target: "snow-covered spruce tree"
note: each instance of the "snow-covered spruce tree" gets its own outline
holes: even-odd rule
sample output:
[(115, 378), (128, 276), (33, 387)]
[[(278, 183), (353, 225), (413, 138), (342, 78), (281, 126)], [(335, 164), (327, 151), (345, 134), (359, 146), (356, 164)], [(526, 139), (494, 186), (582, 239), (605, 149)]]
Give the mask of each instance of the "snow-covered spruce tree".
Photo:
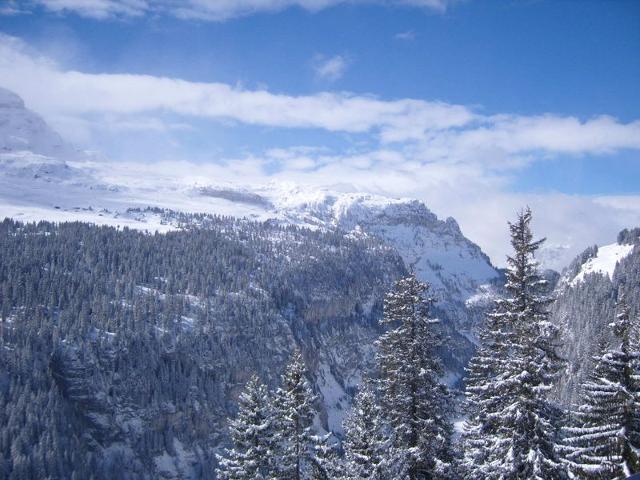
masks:
[(617, 304), (618, 313), (615, 322), (611, 324), (617, 342), (612, 346), (605, 346), (595, 360), (596, 366), (590, 377), (581, 387), (582, 395), (580, 407), (574, 413), (571, 424), (566, 430), (566, 460), (573, 475), (577, 478), (592, 480), (603, 480), (624, 479), (634, 473), (640, 473), (640, 318), (631, 319), (630, 311), (622, 297)]
[(315, 414), (313, 404), (315, 397), (305, 374), (306, 370), (302, 354), (297, 349), (292, 355), (291, 359), (282, 377), (282, 382), (275, 394), (274, 401), (276, 432), (275, 438), (276, 446), (274, 457), (276, 464), (276, 479), (297, 480), (323, 477), (321, 461), (317, 455), (318, 448), (324, 440), (313, 433), (313, 421)]
[(227, 480), (243, 480), (247, 479), (260, 480), (273, 478), (273, 470), (274, 444), (273, 413), (268, 393), (264, 385), (255, 374), (249, 381), (238, 399), (239, 409), (237, 417), (230, 421), (229, 429), (233, 447), (227, 450), (224, 456), (220, 458), (220, 467), (217, 472), (219, 478)]
[(439, 321), (429, 317), (429, 310), (434, 300), (427, 297), (429, 285), (420, 281), (412, 274), (399, 280), (385, 298), (382, 323), (391, 327), (377, 342), (378, 349), (377, 358), (380, 376), (379, 385), (381, 397), (381, 407), (386, 425), (392, 437), (392, 445), (387, 449), (383, 461), (388, 469), (397, 471), (406, 468), (406, 477), (412, 480), (421, 479), (449, 478), (452, 460), (451, 443), (452, 426), (448, 418), (448, 403), (450, 399), (447, 387), (440, 382), (439, 378), (443, 371), (441, 363), (435, 352), (441, 341), (435, 331), (435, 325)]
[(506, 331), (500, 317), (488, 315), (480, 335), (480, 344), (475, 355), (468, 364), (465, 381), (466, 409), (469, 414), (462, 437), (463, 450), (462, 469), (467, 479), (486, 478), (497, 478), (496, 465), (493, 460), (493, 453), (497, 453), (498, 432), (501, 418), (500, 414), (508, 402), (506, 384), (497, 383), (498, 373), (503, 371), (503, 364), (508, 355), (502, 350), (506, 348)]
[(507, 296), (497, 301), (493, 312), (489, 314), (481, 338), (482, 344), (469, 366), (467, 389), (469, 413), (463, 438), (466, 478), (507, 479), (536, 479), (545, 480), (566, 478), (566, 472), (558, 453), (561, 413), (558, 407), (548, 399), (548, 392), (563, 364), (556, 352), (558, 330), (549, 320), (548, 305), (551, 301), (541, 293), (546, 283), (539, 275), (534, 255), (544, 240), (534, 241), (530, 229), (531, 211), (527, 209), (518, 215), (517, 222), (509, 224), (514, 255), (507, 258), (508, 264), (506, 288)]
[(352, 480), (368, 479), (373, 480), (381, 480), (385, 477), (383, 459), (390, 445), (381, 420), (381, 413), (372, 381), (367, 380), (362, 383), (360, 390), (354, 399), (352, 409), (345, 419), (344, 428), (345, 435), (343, 443), (345, 462), (345, 477)]

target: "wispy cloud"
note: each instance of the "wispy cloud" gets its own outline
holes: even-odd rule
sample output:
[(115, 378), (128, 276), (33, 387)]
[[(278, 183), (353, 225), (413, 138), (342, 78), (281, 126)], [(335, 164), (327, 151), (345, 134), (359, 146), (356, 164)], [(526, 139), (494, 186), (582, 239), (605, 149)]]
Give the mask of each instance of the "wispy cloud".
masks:
[(38, 56), (17, 39), (0, 35), (0, 76), (2, 85), (19, 93), (37, 111), (47, 114), (82, 115), (111, 114), (134, 115), (152, 112), (170, 112), (182, 116), (232, 120), (247, 124), (287, 128), (309, 128), (356, 133), (387, 131), (390, 136), (405, 125), (418, 122), (423, 130), (439, 130), (464, 125), (474, 118), (473, 113), (463, 106), (410, 99), (404, 99), (389, 101), (370, 96), (361, 96), (344, 93), (321, 92), (313, 95), (299, 96), (272, 93), (266, 90), (248, 90), (222, 83), (199, 83), (164, 77), (123, 74), (92, 74), (64, 70), (49, 59)]
[[(431, 161), (466, 161), (489, 154), (504, 164), (508, 158), (521, 160), (525, 154), (598, 154), (624, 149), (640, 149), (640, 120), (624, 123), (610, 116), (598, 116), (587, 119), (551, 114), (534, 116), (498, 115), (481, 115), (468, 106), (410, 98), (390, 100), (381, 99), (374, 96), (327, 92), (298, 96), (272, 93), (267, 90), (249, 90), (222, 83), (200, 83), (165, 77), (131, 74), (93, 74), (65, 70), (50, 59), (39, 56), (14, 37), (0, 36), (0, 75), (2, 85), (15, 91), (25, 98), (32, 107), (45, 114), (73, 116), (94, 115), (145, 115), (167, 112), (180, 116), (230, 120), (246, 124), (285, 128), (300, 128), (371, 135), (383, 144), (405, 144)], [(341, 69), (329, 64), (324, 71), (326, 75), (334, 75)]]
[(0, 16), (9, 16), (26, 14), (30, 11), (21, 9), (15, 2), (11, 2), (0, 7)]
[(32, 0), (34, 1), (24, 3), (42, 7), (47, 10), (58, 14), (73, 13), (84, 17), (96, 19), (106, 19), (116, 17), (133, 17), (140, 16), (152, 11), (154, 2), (143, 0)]
[(107, 19), (121, 17), (134, 17), (149, 14), (163, 14), (185, 19), (194, 19), (208, 21), (223, 21), (233, 18), (259, 13), (274, 12), (293, 7), (301, 8), (312, 12), (347, 3), (366, 3), (410, 7), (443, 13), (454, 0), (182, 0), (178, 1), (172, 0), (25, 0), (21, 8), (17, 8), (17, 2), (10, 1), (9, 7), (2, 9), (9, 13), (27, 12), (39, 7), (51, 12), (62, 14), (73, 13), (84, 17), (96, 19)]
[(407, 30), (407, 31), (397, 33), (394, 37), (395, 38), (399, 40), (408, 41), (414, 40), (416, 38), (416, 34), (415, 31), (411, 30)]
[(313, 60), (313, 68), (318, 78), (330, 81), (335, 81), (341, 78), (344, 74), (350, 63), (346, 56), (341, 55), (337, 55), (330, 57), (326, 57), (322, 55), (316, 55)]

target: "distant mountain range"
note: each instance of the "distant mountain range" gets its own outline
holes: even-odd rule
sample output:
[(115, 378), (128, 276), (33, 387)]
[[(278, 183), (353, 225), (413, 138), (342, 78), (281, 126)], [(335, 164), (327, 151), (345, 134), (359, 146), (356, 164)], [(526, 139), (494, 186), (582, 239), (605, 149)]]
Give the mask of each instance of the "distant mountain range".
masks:
[[(210, 478), (215, 450), (226, 443), (226, 419), (234, 413), (236, 396), (253, 371), (273, 386), (289, 354), (297, 347), (302, 350), (319, 403), (317, 427), (340, 435), (344, 416), (357, 386), (372, 364), (384, 294), (399, 277), (411, 270), (430, 283), (445, 340), (439, 352), (445, 363), (447, 383), (457, 384), (472, 353), (478, 328), (502, 275), (480, 248), (464, 236), (454, 219), (440, 220), (420, 201), (308, 188), (296, 185), (240, 186), (206, 180), (189, 183), (168, 174), (127, 171), (128, 165), (109, 166), (68, 145), (14, 94), (0, 90), (0, 217), (23, 221), (83, 222), (57, 226), (48, 222), (30, 227), (4, 222), (2, 232), (2, 290), (14, 292), (2, 298), (3, 314), (8, 320), (0, 362), (0, 385), (12, 385), (33, 366), (43, 373), (25, 386), (8, 390), (6, 415), (29, 418), (26, 426), (7, 422), (5, 436), (12, 437), (19, 431), (43, 432), (38, 444), (65, 475), (72, 471), (81, 478), (97, 470), (97, 478), (114, 478), (114, 467), (122, 478), (197, 478)], [(67, 460), (64, 451), (77, 450), (95, 463)], [(87, 224), (127, 227), (134, 230), (120, 231), (101, 229)], [(28, 397), (42, 399), (26, 405), (19, 399)], [(161, 232), (157, 237), (135, 231)], [(69, 417), (60, 428), (51, 425)], [(28, 351), (18, 347), (31, 342)], [(47, 397), (56, 405), (45, 406)]]

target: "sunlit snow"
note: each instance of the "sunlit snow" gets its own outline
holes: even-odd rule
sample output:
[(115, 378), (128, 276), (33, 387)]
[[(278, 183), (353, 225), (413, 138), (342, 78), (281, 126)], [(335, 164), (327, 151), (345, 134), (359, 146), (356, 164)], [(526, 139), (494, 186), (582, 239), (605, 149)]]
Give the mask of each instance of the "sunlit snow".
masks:
[(619, 245), (618, 243), (599, 247), (596, 256), (587, 260), (582, 266), (580, 271), (569, 284), (573, 286), (584, 280), (587, 275), (594, 273), (600, 273), (612, 278), (617, 263), (631, 253), (634, 247), (633, 245), (625, 244)]

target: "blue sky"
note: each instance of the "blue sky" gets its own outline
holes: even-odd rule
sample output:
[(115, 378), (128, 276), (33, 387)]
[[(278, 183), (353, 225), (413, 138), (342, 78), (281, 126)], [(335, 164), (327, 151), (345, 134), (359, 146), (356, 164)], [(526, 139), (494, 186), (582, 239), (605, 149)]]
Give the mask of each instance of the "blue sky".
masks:
[[(634, 120), (640, 107), (637, 84), (640, 77), (640, 5), (634, 1), (468, 1), (450, 6), (446, 13), (408, 7), (387, 7), (372, 5), (344, 5), (313, 12), (293, 7), (274, 13), (262, 13), (220, 22), (188, 21), (162, 16), (97, 20), (71, 14), (54, 14), (40, 8), (30, 15), (4, 16), (1, 26), (4, 32), (24, 39), (38, 48), (64, 58), (72, 66), (90, 72), (142, 73), (198, 81), (241, 82), (249, 87), (268, 84), (270, 91), (304, 94), (328, 87), (314, 76), (309, 60), (316, 54), (349, 56), (350, 68), (331, 87), (361, 93), (372, 93), (386, 97), (439, 99), (451, 103), (482, 106), (489, 112), (533, 113), (554, 112), (587, 116), (605, 112), (626, 120)], [(412, 32), (412, 39), (394, 39), (396, 33)], [(59, 51), (70, 46), (71, 52)]]
[(491, 240), (484, 227), (474, 224), (478, 199), (487, 199), (498, 217), (506, 212), (496, 206), (538, 202), (542, 208), (564, 202), (558, 225), (577, 215), (602, 208), (616, 209), (617, 223), (599, 229), (605, 233), (640, 216), (640, 1), (340, 0), (187, 0), (180, 2), (141, 0), (35, 0), (9, 2), (0, 15), (0, 85), (15, 90), (70, 141), (99, 151), (112, 160), (145, 162), (177, 160), (227, 166), (229, 179), (285, 179), (318, 184), (346, 183), (354, 188), (424, 198), (439, 214), (452, 214), (483, 243)]

